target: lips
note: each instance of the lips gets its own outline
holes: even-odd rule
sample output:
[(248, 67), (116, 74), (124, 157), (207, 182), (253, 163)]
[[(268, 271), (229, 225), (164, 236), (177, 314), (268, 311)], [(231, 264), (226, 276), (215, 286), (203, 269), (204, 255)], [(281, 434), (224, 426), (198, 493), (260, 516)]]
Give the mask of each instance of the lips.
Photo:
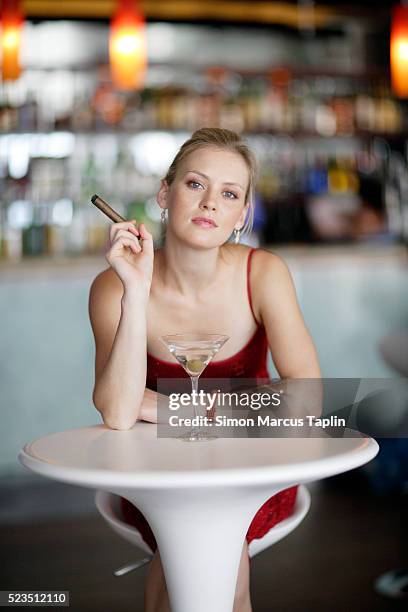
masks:
[(213, 228), (217, 227), (216, 223), (211, 219), (206, 217), (196, 217), (192, 219), (192, 222), (201, 227), (206, 228)]

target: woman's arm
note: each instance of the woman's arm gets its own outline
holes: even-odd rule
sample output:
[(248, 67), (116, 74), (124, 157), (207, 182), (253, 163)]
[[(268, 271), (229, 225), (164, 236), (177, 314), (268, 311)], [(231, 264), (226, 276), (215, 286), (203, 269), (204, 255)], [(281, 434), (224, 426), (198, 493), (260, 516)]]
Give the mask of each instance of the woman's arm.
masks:
[(321, 372), (315, 347), (304, 321), (298, 302), (293, 282), (287, 266), (279, 256), (264, 250), (258, 250), (253, 257), (253, 277), (251, 274), (251, 283), (254, 300), (255, 312), (264, 324), (273, 361), (282, 380), (277, 385), (286, 395), (290, 407), (297, 416), (301, 416), (305, 409), (316, 416), (320, 415), (322, 398)]
[(89, 302), (89, 313), (95, 340), (96, 353), (95, 358), (95, 384), (93, 394), (94, 404), (101, 414), (105, 424), (114, 429), (129, 429), (140, 417), (140, 411), (144, 394), (146, 378), (146, 319), (147, 299), (143, 292), (126, 295), (119, 280), (114, 278), (115, 274), (112, 270), (105, 270), (95, 279), (91, 287)]
[[(91, 322), (94, 333), (96, 347), (95, 370), (95, 384), (93, 398), (95, 406), (101, 413), (103, 418), (104, 412), (99, 407), (100, 403), (96, 393), (100, 394), (100, 384), (96, 384), (100, 380), (103, 367), (108, 359), (107, 355), (111, 353), (115, 340), (116, 332), (119, 328), (121, 317), (121, 310), (118, 306), (120, 299), (119, 295), (115, 297), (115, 290), (121, 292), (122, 288), (118, 286), (109, 288), (103, 284), (111, 284), (114, 279), (109, 279), (108, 270), (99, 275), (91, 287), (89, 306)], [(157, 404), (160, 394), (145, 387), (137, 420), (142, 420), (153, 423), (157, 423)], [(105, 303), (105, 317), (101, 308), (101, 303)], [(109, 427), (109, 416), (104, 421)]]
[(110, 231), (111, 248), (105, 256), (111, 268), (98, 275), (91, 287), (89, 302), (89, 314), (95, 339), (96, 352), (95, 367), (95, 383), (93, 395), (94, 404), (101, 414), (105, 424), (114, 429), (130, 429), (139, 418), (145, 391), (147, 338), (146, 325), (147, 309), (153, 269), (153, 238), (142, 223), (137, 230), (132, 221), (112, 224)]
[(144, 394), (142, 405), (140, 413), (140, 420), (141, 420), (153, 423), (158, 423), (158, 402), (161, 396), (162, 395), (148, 388), (146, 388)]
[[(114, 417), (108, 407), (115, 406), (118, 410), (120, 393), (117, 388), (117, 380), (113, 384), (109, 384), (109, 371), (112, 377), (115, 368), (114, 357), (108, 367), (109, 355), (121, 355), (122, 348), (125, 355), (128, 350), (125, 343), (121, 343), (121, 338), (132, 338), (132, 334), (140, 332), (145, 333), (144, 327), (140, 325), (140, 319), (144, 319), (145, 308), (144, 301), (122, 301), (123, 287), (112, 270), (105, 270), (93, 282), (90, 293), (89, 308), (90, 319), (94, 334), (96, 350), (95, 361), (95, 383), (93, 395), (93, 400), (96, 407), (102, 415), (105, 424), (115, 429), (127, 429), (127, 427), (119, 426), (113, 422)], [(131, 414), (138, 412), (138, 416), (131, 420), (143, 420), (153, 423), (157, 423), (157, 403), (159, 394), (145, 387), (141, 401), (140, 412), (137, 411), (137, 401), (132, 405)], [(146, 352), (139, 354), (145, 342), (140, 341), (136, 349), (142, 362), (134, 355), (133, 346), (130, 347), (130, 358), (136, 359), (137, 365), (131, 377), (137, 372), (140, 378), (139, 383), (144, 389), (146, 377), (142, 378), (146, 360)], [(127, 316), (126, 311), (128, 305), (132, 305), (133, 320), (138, 312), (139, 329), (126, 329)], [(118, 380), (125, 380), (126, 372), (121, 369)], [(102, 376), (106, 366), (107, 376)], [(122, 418), (122, 413), (115, 416)], [(128, 367), (131, 361), (127, 361)]]
[(253, 266), (254, 272), (251, 284), (259, 315), (265, 327), (273, 361), (281, 378), (319, 378), (321, 374), (316, 350), (311, 337), (307, 329), (298, 303), (294, 286), (288, 267), (280, 257), (274, 254), (260, 249), (253, 256)]

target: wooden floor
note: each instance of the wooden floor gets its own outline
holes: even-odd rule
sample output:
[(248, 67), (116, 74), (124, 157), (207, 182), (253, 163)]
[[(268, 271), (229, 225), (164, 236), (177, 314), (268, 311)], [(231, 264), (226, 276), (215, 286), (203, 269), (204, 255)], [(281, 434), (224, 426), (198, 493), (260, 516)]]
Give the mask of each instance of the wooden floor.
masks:
[[(403, 609), (402, 604), (379, 597), (373, 590), (373, 581), (382, 572), (401, 565), (408, 558), (402, 544), (408, 547), (407, 533), (403, 523), (401, 497), (378, 497), (372, 494), (358, 477), (343, 476), (330, 479), (311, 487), (312, 506), (308, 516), (295, 532), (253, 560), (251, 572), (251, 593), (254, 612), (381, 612)], [(70, 610), (77, 612), (143, 612), (143, 588), (146, 566), (121, 578), (112, 576), (112, 570), (137, 557), (132, 547), (112, 532), (94, 510), (91, 491), (81, 490), (83, 512), (77, 507), (61, 513), (61, 503), (79, 492), (77, 488), (44, 480), (36, 488), (11, 492), (2, 487), (0, 502), (3, 512), (3, 522), (0, 515), (0, 589), (70, 590)], [(26, 509), (26, 514), (16, 511), (15, 523), (5, 512), (6, 505), (23, 501)], [(32, 508), (41, 503), (44, 515), (35, 517), (35, 522), (26, 522)]]

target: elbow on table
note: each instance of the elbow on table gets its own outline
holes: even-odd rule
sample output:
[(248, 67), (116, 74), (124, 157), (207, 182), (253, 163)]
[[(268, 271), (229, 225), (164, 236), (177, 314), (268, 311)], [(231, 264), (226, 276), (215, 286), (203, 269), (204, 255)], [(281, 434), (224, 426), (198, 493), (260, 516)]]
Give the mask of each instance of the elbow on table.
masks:
[(115, 430), (130, 430), (135, 424), (139, 419), (139, 414), (140, 410), (138, 410), (136, 415), (134, 415), (130, 418), (123, 417), (123, 412), (116, 405), (114, 413), (108, 406), (103, 406), (94, 393), (93, 398), (93, 402), (96, 408), (102, 416), (103, 423), (109, 428)]
[(128, 422), (126, 421), (117, 419), (103, 416), (103, 421), (106, 426), (110, 429), (114, 430), (125, 431), (132, 429), (136, 422), (136, 420), (132, 419), (133, 420)]

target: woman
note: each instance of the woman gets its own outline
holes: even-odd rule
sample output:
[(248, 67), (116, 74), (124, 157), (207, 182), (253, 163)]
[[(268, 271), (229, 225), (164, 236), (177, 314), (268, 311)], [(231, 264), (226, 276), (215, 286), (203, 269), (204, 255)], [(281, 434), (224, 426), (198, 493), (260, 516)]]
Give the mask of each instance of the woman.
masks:
[[(227, 334), (230, 338), (204, 372), (204, 376), (259, 378), (267, 377), (266, 360), (268, 347), (281, 378), (318, 378), (320, 374), (315, 348), (303, 321), (288, 268), (279, 257), (265, 250), (253, 250), (245, 246), (227, 242), (233, 232), (238, 244), (240, 231), (250, 228), (253, 213), (252, 194), (254, 186), (255, 164), (252, 153), (238, 135), (228, 130), (207, 128), (197, 131), (181, 148), (171, 165), (157, 195), (163, 218), (168, 217), (164, 247), (154, 252), (152, 237), (144, 225), (133, 221), (113, 224), (110, 231), (111, 246), (106, 258), (111, 267), (101, 273), (92, 284), (89, 305), (96, 346), (94, 402), (106, 425), (114, 429), (130, 429), (137, 420), (157, 421), (156, 381), (158, 377), (181, 377), (180, 365), (171, 362), (167, 350), (158, 339), (165, 333), (206, 332)], [(254, 537), (261, 537), (271, 526), (291, 513), (295, 501), (296, 487), (268, 499), (254, 518), (243, 547), (235, 595), (234, 612), (250, 612), (248, 543)], [(145, 612), (161, 612), (170, 610), (167, 591), (159, 553), (156, 548), (147, 577), (145, 595)], [(143, 516), (132, 506), (134, 513), (131, 517), (153, 549), (156, 543)]]

